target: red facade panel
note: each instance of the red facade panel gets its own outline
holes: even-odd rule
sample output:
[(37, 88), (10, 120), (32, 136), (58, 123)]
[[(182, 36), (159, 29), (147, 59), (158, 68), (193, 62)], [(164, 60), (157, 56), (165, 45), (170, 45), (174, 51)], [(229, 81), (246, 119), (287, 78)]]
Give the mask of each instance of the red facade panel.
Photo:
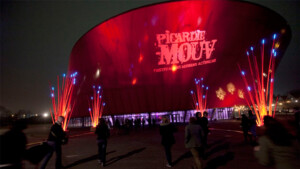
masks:
[[(88, 116), (88, 99), (92, 94), (92, 85), (102, 85), (103, 95), (106, 106), (104, 110), (104, 114), (117, 114), (182, 110), (193, 109), (193, 102), (190, 91), (195, 89), (195, 78), (203, 78), (208, 89), (207, 102), (208, 108), (217, 107), (226, 107), (236, 105), (245, 104), (245, 100), (238, 96), (238, 89), (243, 90), (246, 95), (246, 89), (241, 77), (237, 64), (247, 69), (248, 65), (246, 51), (251, 46), (259, 49), (262, 38), (266, 38), (265, 50), (270, 52), (273, 33), (277, 33), (280, 45), (277, 50), (278, 54), (276, 63), (278, 64), (291, 38), (290, 28), (284, 19), (276, 13), (263, 7), (244, 2), (220, 0), (211, 0), (207, 1), (180, 1), (157, 4), (136, 9), (116, 16), (96, 26), (80, 38), (74, 46), (70, 57), (69, 72), (78, 71), (76, 90), (74, 97), (76, 103), (73, 115), (78, 116)], [(223, 100), (216, 96), (221, 91), (225, 92)], [(227, 88), (228, 85), (234, 86), (234, 91), (230, 93)], [(266, 63), (270, 56), (266, 52), (265, 59)], [(264, 70), (268, 69), (266, 64)]]

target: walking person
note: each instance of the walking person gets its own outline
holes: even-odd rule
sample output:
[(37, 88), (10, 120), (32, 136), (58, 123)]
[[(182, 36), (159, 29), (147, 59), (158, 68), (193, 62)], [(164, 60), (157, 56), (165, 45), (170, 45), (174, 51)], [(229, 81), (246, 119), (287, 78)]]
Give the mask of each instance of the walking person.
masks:
[(0, 157), (0, 168), (13, 169), (21, 169), (23, 168), (22, 163), (23, 158), (24, 159), (25, 155), (27, 140), (26, 136), (23, 132), (23, 130), (27, 128), (27, 124), (23, 121), (19, 120), (15, 122), (14, 123), (11, 129), (12, 130), (7, 131), (3, 136), (2, 134), (0, 141), (1, 145), (0, 148), (1, 152)]
[(46, 143), (52, 148), (51, 150), (46, 156), (43, 161), (40, 169), (45, 169), (48, 162), (51, 158), (52, 157), (54, 150), (56, 153), (56, 159), (55, 168), (57, 169), (61, 169), (62, 167), (62, 147), (61, 149), (62, 144), (66, 144), (67, 143), (67, 139), (66, 134), (63, 130), (62, 125), (64, 118), (63, 116), (59, 116), (57, 120), (52, 126), (50, 130), (50, 131), (47, 142)]
[(296, 107), (295, 110), (295, 114), (294, 115), (295, 119), (294, 123), (296, 128), (296, 137), (299, 143), (300, 141), (300, 112), (299, 107)]
[(101, 166), (105, 166), (106, 160), (106, 156), (107, 140), (110, 135), (110, 132), (108, 127), (106, 123), (104, 118), (100, 118), (99, 121), (99, 123), (96, 128), (95, 133), (97, 135), (98, 153), (98, 161)]
[(250, 140), (253, 145), (256, 144), (256, 140), (257, 136), (256, 131), (256, 116), (254, 115), (253, 114), (251, 110), (248, 111), (249, 119), (249, 130), (251, 133)]
[(202, 116), (201, 112), (196, 112), (195, 116), (198, 124), (201, 125), (201, 120)]
[(206, 147), (207, 145), (207, 138), (209, 131), (208, 122), (208, 117), (207, 119), (208, 115), (208, 114), (205, 110), (205, 112), (203, 112), (203, 116), (200, 121), (201, 126), (203, 130), (203, 135), (204, 133), (203, 138), (203, 146)]
[(240, 125), (242, 129), (244, 138), (244, 142), (247, 142), (248, 141), (248, 137), (249, 125), (249, 121), (246, 115), (244, 114), (243, 113), (241, 121), (241, 125)]
[(117, 136), (118, 134), (119, 136), (120, 128), (121, 128), (120, 121), (117, 119), (116, 119), (114, 128), (115, 128)]
[(295, 169), (300, 168), (300, 147), (299, 142), (294, 139), (285, 127), (276, 120), (269, 116), (264, 116), (264, 126), (265, 130), (263, 136), (259, 138), (258, 143), (259, 141), (259, 146), (254, 147), (254, 153), (258, 160), (260, 164), (268, 166), (274, 166), (278, 169)]
[(177, 131), (177, 129), (172, 125), (167, 117), (163, 117), (162, 119), (162, 123), (160, 124), (159, 129), (161, 137), (161, 143), (164, 147), (166, 157), (167, 161), (166, 167), (172, 167), (172, 161), (171, 148), (174, 143), (175, 145), (175, 139), (173, 133)]
[(203, 130), (201, 127), (201, 125), (197, 124), (197, 120), (195, 117), (191, 117), (188, 124), (185, 129), (185, 147), (189, 149), (190, 149), (195, 161), (197, 169), (202, 169), (203, 167), (203, 153), (202, 155), (203, 149)]

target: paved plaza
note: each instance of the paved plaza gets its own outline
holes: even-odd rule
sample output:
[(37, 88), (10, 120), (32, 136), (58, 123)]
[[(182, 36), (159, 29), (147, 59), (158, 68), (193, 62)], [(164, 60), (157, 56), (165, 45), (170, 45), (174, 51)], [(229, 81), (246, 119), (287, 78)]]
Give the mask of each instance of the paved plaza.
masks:
[[(162, 146), (160, 143), (161, 139), (158, 128), (150, 128), (146, 127), (138, 130), (132, 129), (128, 135), (121, 132), (117, 134), (115, 130), (111, 130), (111, 136), (108, 141), (107, 154), (107, 165), (103, 168), (112, 169), (161, 169), (166, 168), (166, 160)], [(211, 133), (208, 138), (208, 148), (206, 152), (205, 167), (207, 169), (258, 169), (271, 168), (262, 166), (258, 163), (253, 154), (253, 147), (249, 144), (244, 143), (242, 134), (240, 131), (240, 122), (236, 120), (226, 120), (210, 123)], [(70, 138), (68, 144), (63, 146), (63, 164), (65, 168), (76, 169), (85, 169), (102, 168), (97, 162), (97, 150), (96, 137), (94, 133), (90, 132), (88, 128), (73, 129), (69, 130)], [(184, 124), (178, 125), (178, 131), (175, 135), (176, 143), (172, 148), (172, 156), (174, 164), (173, 169), (190, 169), (194, 168), (194, 162), (191, 154), (184, 146)], [(51, 125), (34, 125), (25, 130), (29, 142), (28, 147), (33, 146), (44, 140), (47, 136)], [(54, 169), (54, 164), (55, 154), (49, 162), (47, 168)], [(25, 161), (25, 169), (32, 169), (37, 167)]]

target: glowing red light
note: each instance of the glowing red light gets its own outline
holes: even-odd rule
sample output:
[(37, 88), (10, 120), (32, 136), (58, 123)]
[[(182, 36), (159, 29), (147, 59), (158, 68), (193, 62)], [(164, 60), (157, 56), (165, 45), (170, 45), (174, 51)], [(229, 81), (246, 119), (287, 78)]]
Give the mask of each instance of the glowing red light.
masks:
[(137, 79), (135, 77), (132, 81), (132, 85), (135, 85), (137, 81)]
[(140, 64), (143, 60), (143, 56), (140, 52), (139, 62)]
[(177, 69), (177, 66), (176, 65), (172, 65), (172, 70), (174, 73)]
[(101, 87), (99, 87), (96, 91), (96, 88), (93, 89), (93, 97), (90, 98), (94, 98), (89, 101), (89, 106), (92, 108), (89, 108), (89, 111), (92, 123), (92, 126), (95, 127), (98, 125), (98, 121), (102, 116), (105, 104), (103, 101), (102, 92)]
[[(269, 116), (275, 116), (275, 114), (276, 106), (274, 110), (272, 108), (274, 88), (274, 83), (275, 61), (274, 52), (271, 52), (271, 54), (268, 64), (269, 69), (267, 76), (264, 72), (264, 52), (264, 44), (263, 42), (262, 47), (260, 52), (261, 54), (261, 65), (259, 65), (259, 63), (256, 57), (255, 55), (254, 57), (253, 51), (251, 52), (252, 56), (252, 62), (249, 56), (247, 54), (249, 67), (251, 74), (252, 78), (249, 82), (254, 84), (253, 85), (253, 92), (250, 91), (252, 90), (248, 90), (248, 98), (246, 98), (246, 101), (250, 109), (255, 112), (257, 119), (257, 125), (259, 126), (263, 126), (263, 120), (264, 116), (268, 115)], [(245, 75), (242, 76), (245, 86), (246, 86), (250, 89), (248, 85), (248, 81), (245, 76)], [(273, 41), (271, 51), (274, 51), (275, 42), (274, 38)], [(241, 68), (239, 64), (238, 66), (241, 72)], [(261, 66), (261, 68), (259, 71), (259, 66)], [(276, 100), (276, 104), (277, 105), (278, 100)]]
[(149, 37), (147, 33), (144, 37), (144, 40), (145, 42), (148, 41)]
[(62, 126), (64, 131), (66, 131), (73, 111), (74, 106), (74, 102), (72, 98), (73, 92), (74, 87), (76, 78), (75, 79), (76, 74), (65, 76), (64, 74), (63, 79), (61, 84), (60, 86), (59, 80), (59, 76), (57, 76), (57, 88), (58, 86), (57, 93), (57, 102), (54, 96), (54, 92), (53, 87), (51, 91), (51, 96), (52, 102), (53, 112), (50, 107), (50, 112), (52, 119), (53, 125), (57, 120), (59, 116), (63, 116), (65, 118)]

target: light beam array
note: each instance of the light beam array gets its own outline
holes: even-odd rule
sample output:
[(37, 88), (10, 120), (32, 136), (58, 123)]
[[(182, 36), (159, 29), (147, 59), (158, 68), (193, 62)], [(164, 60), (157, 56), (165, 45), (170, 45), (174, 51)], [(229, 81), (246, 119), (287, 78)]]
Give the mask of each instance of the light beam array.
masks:
[(53, 124), (56, 122), (59, 116), (63, 116), (64, 117), (64, 121), (62, 125), (63, 130), (66, 132), (69, 121), (70, 120), (74, 105), (72, 98), (74, 86), (76, 83), (76, 78), (77, 72), (76, 72), (74, 73), (70, 75), (68, 75), (64, 74), (63, 73), (61, 87), (59, 81), (59, 76), (57, 76), (57, 101), (56, 103), (55, 94), (55, 88), (50, 84), (51, 97), (52, 101), (52, 104), (53, 112), (50, 107), (50, 113), (52, 118)]
[(102, 93), (102, 91), (101, 86), (95, 87), (97, 86), (93, 86), (93, 96), (90, 98), (89, 103), (89, 112), (91, 119), (93, 128), (94, 127), (96, 127), (98, 123), (99, 118), (103, 117), (102, 116), (103, 111), (105, 104), (105, 102), (103, 102)]
[[(254, 52), (254, 47), (250, 47), (250, 52), (246, 51), (250, 73), (247, 81), (246, 75), (246, 71), (242, 70), (240, 65), (238, 65), (240, 71), (247, 91), (249, 96), (245, 98), (247, 104), (252, 111), (255, 112), (257, 119), (257, 125), (262, 127), (263, 123), (263, 119), (266, 115), (275, 117), (276, 105), (274, 111), (272, 111), (273, 96), (274, 88), (274, 84), (275, 62), (277, 53), (276, 50), (279, 46), (276, 33), (273, 37), (272, 45), (270, 53), (270, 58), (268, 64), (268, 68), (265, 73), (264, 70), (265, 44), (266, 42), (264, 38), (261, 42), (260, 55), (256, 56)], [(258, 59), (262, 59), (261, 60), (259, 65)], [(277, 106), (277, 99), (276, 104)]]
[(199, 79), (195, 78), (196, 91), (194, 92), (192, 89), (190, 92), (193, 98), (193, 102), (196, 110), (200, 112), (203, 116), (203, 113), (206, 109), (207, 102), (207, 98), (208, 86), (205, 86), (203, 83), (203, 78)]

